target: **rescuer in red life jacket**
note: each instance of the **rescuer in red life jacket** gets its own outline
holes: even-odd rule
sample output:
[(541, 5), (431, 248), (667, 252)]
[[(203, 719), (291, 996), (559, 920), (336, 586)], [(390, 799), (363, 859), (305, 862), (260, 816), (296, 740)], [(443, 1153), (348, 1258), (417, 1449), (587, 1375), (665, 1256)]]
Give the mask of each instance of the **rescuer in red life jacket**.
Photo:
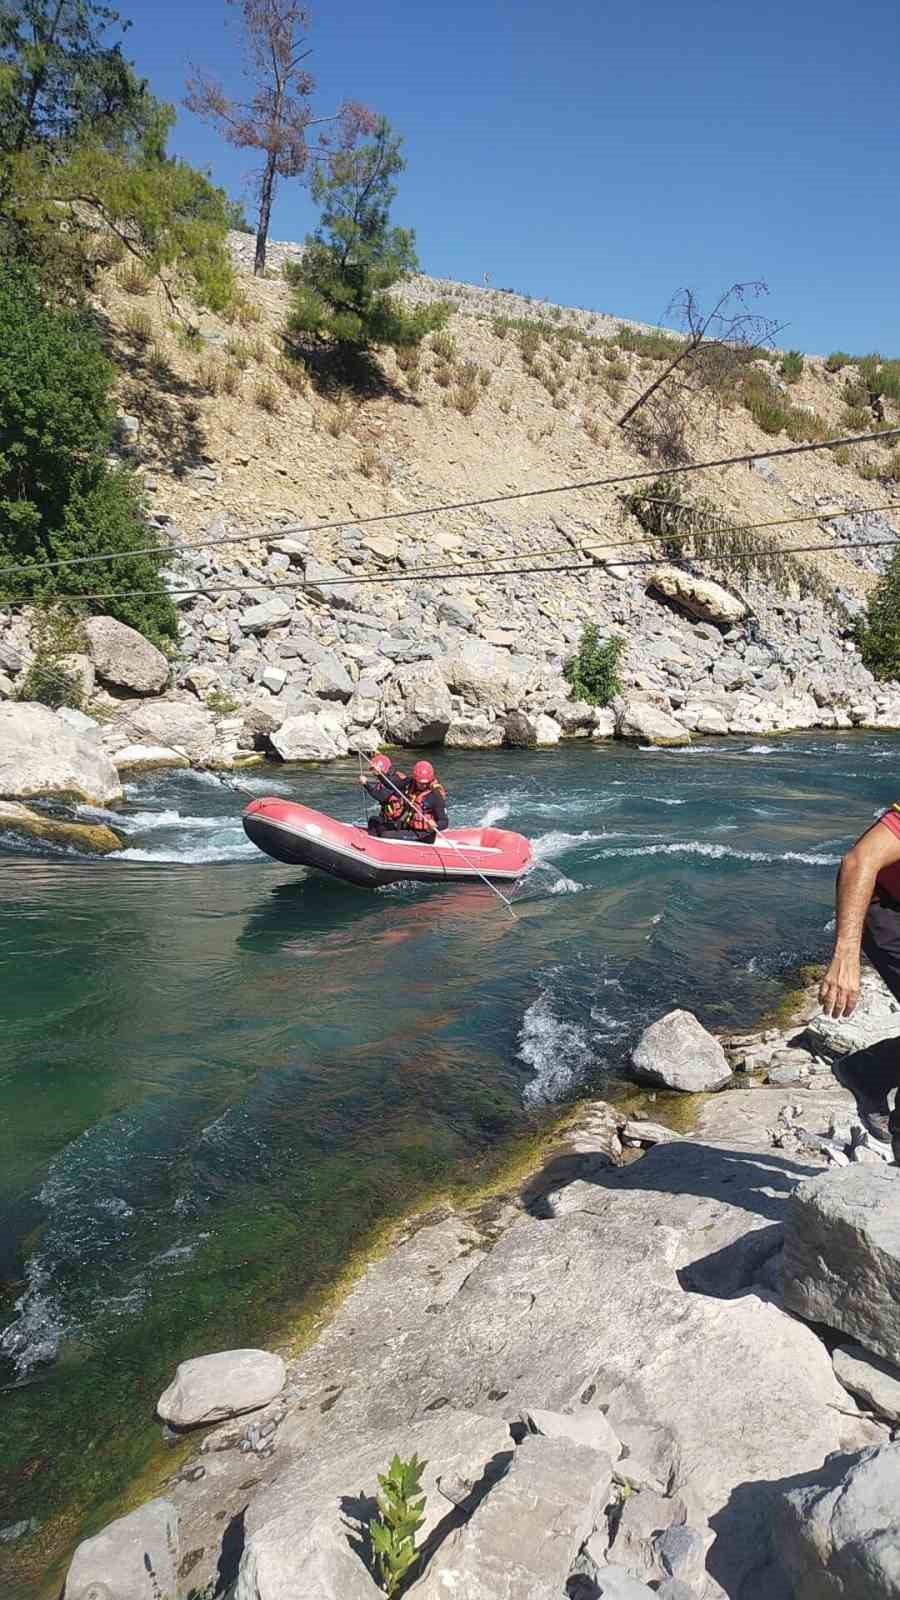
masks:
[(449, 828), (449, 820), (446, 807), (446, 791), (436, 778), (431, 762), (423, 760), (415, 764), (410, 778), (406, 780), (404, 790), (407, 801), (407, 811), (403, 820), (403, 829), (422, 842), (434, 842), (437, 833)]
[(395, 768), (387, 754), (379, 753), (371, 758), (369, 773), (361, 775), (360, 782), (368, 794), (380, 806), (380, 815), (368, 819), (368, 832), (379, 837), (386, 832), (395, 833), (404, 828), (407, 805), (405, 797), (405, 785), (409, 781), (404, 773)]

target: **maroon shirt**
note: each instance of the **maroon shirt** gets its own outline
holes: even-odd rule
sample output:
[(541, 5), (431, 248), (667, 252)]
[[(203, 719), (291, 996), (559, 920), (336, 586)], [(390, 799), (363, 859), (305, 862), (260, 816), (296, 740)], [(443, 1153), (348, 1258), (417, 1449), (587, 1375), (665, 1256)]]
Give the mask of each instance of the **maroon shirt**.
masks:
[[(900, 901), (900, 860), (882, 869), (879, 873), (876, 880), (876, 888), (882, 888), (895, 900)], [(879, 820), (880, 824), (885, 825), (900, 839), (900, 803), (896, 803), (885, 811)]]

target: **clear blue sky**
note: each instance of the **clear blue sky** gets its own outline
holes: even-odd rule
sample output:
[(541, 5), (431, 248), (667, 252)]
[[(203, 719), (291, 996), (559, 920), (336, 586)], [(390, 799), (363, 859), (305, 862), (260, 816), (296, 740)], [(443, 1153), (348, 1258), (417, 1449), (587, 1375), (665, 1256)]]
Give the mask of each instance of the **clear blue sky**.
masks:
[[(383, 113), (405, 134), (407, 159), (394, 219), (415, 227), (422, 267), (435, 274), (501, 286), (653, 322), (663, 320), (670, 297), (683, 284), (707, 297), (737, 279), (764, 278), (769, 286), (768, 313), (788, 325), (779, 342), (818, 352), (842, 348), (900, 354), (900, 37), (897, 0), (758, 1), (751, 7), (691, 0), (678, 7), (660, 0), (454, 0), (313, 0), (312, 56), (323, 110), (354, 97)], [(229, 88), (240, 89), (239, 10), (216, 0), (119, 0), (134, 24), (125, 45), (158, 94), (180, 104), (189, 60), (218, 72)], [(250, 153), (231, 150), (181, 107), (173, 146), (238, 195), (250, 165)], [(300, 239), (316, 220), (302, 187), (284, 184), (275, 207), (272, 237)]]

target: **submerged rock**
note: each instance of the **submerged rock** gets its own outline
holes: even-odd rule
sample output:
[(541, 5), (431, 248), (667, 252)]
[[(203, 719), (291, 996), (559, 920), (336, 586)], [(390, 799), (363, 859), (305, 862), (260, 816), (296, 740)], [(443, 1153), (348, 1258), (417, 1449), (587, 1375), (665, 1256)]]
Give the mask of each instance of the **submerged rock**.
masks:
[(285, 1366), (281, 1356), (255, 1348), (215, 1353), (180, 1363), (173, 1381), (160, 1397), (157, 1407), (159, 1417), (173, 1427), (182, 1428), (220, 1421), (266, 1406), (281, 1390), (285, 1381)]
[(92, 804), (105, 804), (122, 798), (122, 788), (116, 769), (93, 735), (85, 735), (71, 728), (51, 710), (34, 702), (0, 704), (0, 798), (15, 800), (39, 797), (70, 796)]
[(34, 811), (15, 802), (0, 802), (0, 832), (8, 832), (75, 849), (83, 853), (106, 855), (121, 849), (124, 842), (112, 829), (102, 824), (76, 823), (56, 819)]
[(732, 1074), (721, 1044), (704, 1028), (693, 1014), (681, 1009), (668, 1013), (645, 1031), (632, 1054), (632, 1064), (639, 1079), (684, 1092), (698, 1092), (719, 1089), (731, 1079)]

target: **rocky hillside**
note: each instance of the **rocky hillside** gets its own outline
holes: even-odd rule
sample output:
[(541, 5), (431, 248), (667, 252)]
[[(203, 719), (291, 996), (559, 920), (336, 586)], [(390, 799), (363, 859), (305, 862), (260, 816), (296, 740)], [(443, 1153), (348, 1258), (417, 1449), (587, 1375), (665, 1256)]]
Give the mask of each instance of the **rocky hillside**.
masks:
[[(367, 524), (365, 518), (647, 469), (647, 457), (614, 424), (624, 405), (663, 367), (609, 317), (531, 302), (507, 293), (417, 278), (406, 294), (449, 298), (454, 308), (446, 334), (431, 337), (417, 360), (387, 358), (385, 391), (354, 401), (320, 392), (286, 355), (282, 333), (290, 292), (279, 266), (298, 247), (272, 245), (270, 277), (242, 276), (242, 295), (227, 319), (205, 314), (191, 333), (173, 321), (170, 306), (134, 270), (113, 269), (100, 289), (97, 306), (121, 366), (122, 452), (138, 465), (155, 518), (173, 541), (170, 581), (184, 619), (180, 650), (171, 668), (125, 637), (93, 632), (79, 663), (92, 720), (80, 733), (100, 739), (119, 770), (180, 760), (228, 764), (257, 752), (291, 759), (327, 759), (383, 742), (484, 746), (612, 735), (675, 742), (700, 734), (773, 732), (806, 727), (900, 726), (900, 690), (872, 682), (847, 634), (846, 617), (863, 604), (884, 551), (836, 549), (808, 558), (845, 612), (752, 581), (735, 586), (726, 572), (662, 569), (617, 486)], [(737, 523), (777, 522), (770, 535), (785, 544), (832, 544), (896, 534), (890, 503), (886, 446), (870, 445), (700, 473), (688, 486)], [(762, 364), (791, 417), (831, 437), (879, 425), (871, 411), (848, 423), (847, 384), (854, 372), (807, 359), (799, 380), (788, 387), (772, 363)], [(624, 638), (623, 695), (606, 711), (572, 700), (562, 670), (589, 621)], [(694, 408), (687, 439), (694, 460), (785, 445), (734, 398)], [(31, 654), (27, 617), (0, 618), (0, 696), (16, 696)], [(115, 571), (98, 570), (98, 590), (115, 588)], [(900, 416), (885, 402), (885, 425)], [(239, 263), (247, 240), (235, 235)]]

